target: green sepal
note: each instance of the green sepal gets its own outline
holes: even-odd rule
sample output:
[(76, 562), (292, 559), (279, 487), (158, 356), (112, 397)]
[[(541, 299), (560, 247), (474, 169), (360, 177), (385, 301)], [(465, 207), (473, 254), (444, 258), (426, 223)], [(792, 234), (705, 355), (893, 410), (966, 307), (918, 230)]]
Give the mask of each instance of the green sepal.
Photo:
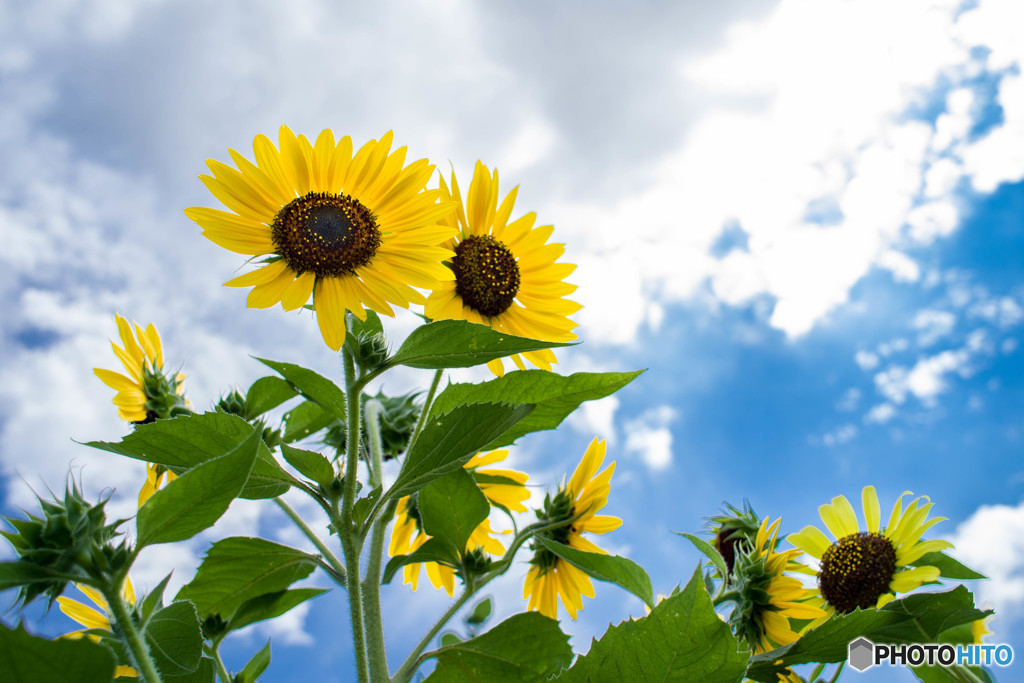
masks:
[(331, 381), (314, 371), (295, 364), (256, 358), (256, 359), (279, 373), (301, 394), (306, 398), (318, 404), (336, 418), (342, 420), (346, 420), (346, 403), (344, 391)]
[(424, 530), (429, 536), (445, 540), (461, 550), (466, 548), (470, 537), (475, 530), (488, 516), (490, 508), (487, 500), (469, 473), (462, 469), (436, 478), (419, 491), (417, 503)]
[(488, 326), (461, 320), (440, 320), (416, 327), (387, 363), (387, 367), (402, 365), (415, 368), (430, 369), (465, 368), (483, 364), (495, 359), (526, 352), (575, 345), (575, 343), (548, 342), (518, 337), (494, 330)]
[(312, 573), (317, 565), (314, 557), (300, 550), (259, 538), (245, 537), (231, 537), (215, 542), (208, 551), (193, 580), (181, 588), (176, 598), (193, 601), (203, 619), (215, 614), (229, 621), (240, 606), (248, 600), (266, 594), (281, 591)]
[(239, 673), (235, 675), (234, 683), (256, 683), (259, 677), (268, 667), (271, 661), (271, 645), (269, 640), (266, 645), (258, 652), (256, 653)]
[(516, 406), (494, 403), (457, 406), (450, 411), (430, 418), (405, 458), (398, 476), (388, 494), (390, 497), (408, 495), (417, 491), (434, 479), (461, 467), (487, 443), (530, 414), (533, 405), (520, 405)]
[(533, 539), (548, 550), (594, 579), (615, 584), (640, 598), (649, 608), (654, 606), (653, 590), (650, 579), (645, 570), (633, 561), (619, 556), (586, 552), (538, 535)]
[(557, 622), (536, 612), (527, 612), (514, 615), (483, 634), (464, 641), (449, 642), (438, 649), (425, 653), (424, 658), (434, 657), (438, 662), (434, 672), (426, 679), (426, 683), (485, 683), (543, 682), (572, 662), (572, 653), (567, 636), (560, 629)]
[(738, 683), (743, 677), (748, 658), (748, 652), (738, 650), (738, 641), (727, 626), (716, 613), (704, 585), (699, 564), (683, 591), (662, 600), (645, 618), (628, 620), (609, 628), (600, 639), (593, 641), (587, 654), (579, 656), (573, 666), (553, 679), (561, 683), (596, 681), (700, 681), (704, 683)]
[(399, 555), (392, 558), (385, 567), (381, 583), (386, 584), (390, 583), (397, 571), (405, 565), (424, 562), (436, 562), (451, 567), (457, 567), (460, 561), (461, 554), (455, 546), (443, 540), (435, 538), (430, 538), (412, 553), (405, 555)]
[(0, 669), (7, 681), (30, 681), (34, 683), (109, 683), (113, 677), (116, 666), (115, 656), (108, 648), (85, 639), (46, 639), (30, 635), (21, 623), (13, 630), (0, 622)]
[(530, 415), (483, 445), (481, 450), (492, 450), (511, 444), (524, 435), (539, 431), (554, 429), (584, 402), (607, 397), (627, 385), (644, 371), (600, 373), (577, 373), (566, 377), (546, 370), (514, 371), (502, 377), (478, 384), (451, 384), (436, 398), (431, 411), (432, 416), (445, 413), (460, 405), (491, 402), (515, 404), (519, 405), (530, 404), (535, 406)]
[(214, 524), (243, 489), (255, 462), (259, 447), (265, 447), (258, 432), (252, 431), (247, 438), (227, 453), (197, 466), (175, 479), (159, 490), (140, 508), (137, 517), (137, 547), (186, 540)]

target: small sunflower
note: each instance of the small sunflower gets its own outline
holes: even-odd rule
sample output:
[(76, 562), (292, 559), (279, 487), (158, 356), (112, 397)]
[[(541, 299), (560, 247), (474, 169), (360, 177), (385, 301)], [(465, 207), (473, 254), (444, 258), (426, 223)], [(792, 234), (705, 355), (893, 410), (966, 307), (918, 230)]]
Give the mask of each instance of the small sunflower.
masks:
[(738, 591), (737, 606), (732, 615), (731, 622), (737, 633), (758, 653), (769, 651), (792, 643), (800, 637), (792, 628), (790, 619), (811, 620), (827, 616), (826, 612), (809, 602), (816, 596), (797, 579), (784, 574), (789, 571), (801, 571), (805, 567), (795, 560), (803, 553), (799, 549), (775, 552), (780, 520), (771, 523), (767, 516), (761, 523), (752, 544), (741, 542), (735, 546), (736, 554), (731, 584)]
[(788, 537), (788, 541), (820, 561), (818, 576), (819, 588), (827, 610), (842, 613), (882, 606), (895, 598), (895, 594), (911, 591), (938, 578), (941, 572), (937, 567), (926, 565), (914, 566), (923, 555), (952, 547), (950, 542), (939, 540), (921, 541), (922, 535), (933, 526), (946, 518), (927, 519), (933, 503), (922, 503), (927, 497), (917, 497), (903, 510), (903, 498), (911, 493), (906, 491), (896, 500), (887, 527), (880, 527), (880, 507), (875, 488), (867, 485), (861, 495), (867, 531), (860, 531), (856, 514), (848, 499), (841, 495), (819, 508), (821, 519), (836, 541), (831, 541), (817, 527), (809, 526)]
[(516, 512), (527, 512), (524, 502), (531, 496), (525, 485), (529, 478), (527, 474), (513, 470), (490, 468), (486, 466), (505, 460), (509, 454), (508, 450), (500, 449), (485, 453), (479, 453), (469, 460), (464, 467), (476, 478), (479, 487), (492, 506)]
[[(553, 231), (553, 226), (533, 226), (537, 215), (531, 212), (509, 223), (518, 187), (508, 193), (499, 206), (498, 173), (477, 162), (465, 206), (453, 171), (450, 190), (441, 177), (441, 198), (457, 203), (457, 211), (444, 220), (457, 233), (447, 245), (456, 253), (449, 263), (453, 278), (440, 283), (426, 301), (425, 315), (432, 319), (460, 319), (489, 326), (512, 335), (555, 342), (574, 341), (576, 324), (567, 317), (579, 310), (581, 305), (564, 298), (577, 288), (563, 281), (575, 269), (575, 265), (555, 262), (564, 253), (564, 245), (547, 243)], [(536, 367), (548, 370), (558, 361), (550, 348), (521, 354)], [(494, 359), (487, 366), (500, 377), (505, 371), (501, 359)], [(511, 357), (518, 368), (526, 369), (522, 359), (517, 353)]]
[(405, 308), (426, 299), (412, 287), (434, 288), (455, 275), (441, 263), (453, 253), (440, 245), (450, 238), (454, 228), (438, 222), (455, 208), (450, 202), (437, 203), (440, 190), (423, 191), (435, 168), (424, 159), (405, 165), (406, 147), (392, 151), (392, 132), (369, 142), (353, 154), (352, 138), (346, 136), (336, 142), (332, 131), (324, 129), (314, 144), (282, 125), (279, 134), (279, 149), (263, 134), (254, 139), (255, 165), (233, 149), (229, 152), (238, 169), (214, 160), (206, 161), (213, 175), (199, 178), (230, 211), (198, 207), (187, 208), (185, 214), (202, 227), (207, 238), (230, 251), (251, 256), (268, 256), (262, 267), (228, 281), (225, 286), (253, 287), (246, 302), (250, 308), (268, 308), (280, 302), (286, 311), (303, 307), (312, 298), (322, 336), (331, 349), (338, 351), (346, 339), (345, 311), (365, 319), (364, 306), (385, 315), (394, 315), (392, 304)]
[[(414, 496), (407, 496), (400, 499), (396, 514), (396, 519), (388, 552), (393, 556), (412, 553), (425, 543), (429, 537), (423, 529), (421, 520)], [(456, 572), (454, 568), (434, 562), (406, 564), (403, 570), (405, 583), (411, 584), (413, 591), (417, 590), (420, 567), (425, 569), (428, 577), (435, 588), (439, 589), (443, 587), (450, 597), (454, 592)], [(495, 532), (490, 528), (489, 520), (485, 519), (472, 533), (467, 543), (466, 552), (470, 553), (478, 548), (489, 554), (499, 556), (504, 553), (504, 546), (493, 536)]]
[[(618, 528), (623, 520), (610, 516), (602, 516), (595, 514), (606, 505), (615, 466), (614, 462), (598, 474), (605, 457), (606, 443), (595, 438), (591, 443), (567, 485), (563, 485), (555, 496), (546, 498), (544, 508), (536, 514), (540, 522), (566, 521), (566, 525), (540, 533), (544, 538), (587, 552), (606, 554), (606, 552), (581, 535), (586, 532), (602, 534)], [(590, 578), (583, 572), (555, 555), (538, 543), (532, 545), (535, 553), (525, 580), (523, 597), (529, 599), (527, 607), (553, 619), (557, 619), (557, 601), (559, 597), (571, 618), (575, 619), (578, 611), (583, 608), (582, 595), (594, 598), (594, 590)]]
[[(71, 619), (86, 628), (61, 635), (62, 638), (75, 639), (85, 637), (98, 643), (100, 639), (99, 635), (85, 633), (93, 629), (104, 630), (112, 634), (111, 619), (108, 604), (100, 592), (88, 586), (81, 584), (74, 584), (99, 610), (76, 600), (62, 596), (57, 598), (60, 610)], [(122, 591), (123, 596), (129, 607), (135, 605), (136, 597), (130, 579), (126, 578)], [(115, 671), (115, 677), (137, 677), (138, 673), (133, 667), (118, 665)]]
[(177, 478), (177, 475), (172, 471), (161, 465), (151, 463), (147, 463), (147, 479), (139, 493), (138, 502), (138, 507), (142, 507), (145, 503), (162, 485), (167, 484)]
[(184, 396), (183, 384), (185, 377), (182, 373), (165, 373), (163, 369), (163, 353), (160, 337), (154, 325), (150, 324), (144, 329), (137, 323), (130, 323), (118, 314), (114, 314), (123, 348), (111, 341), (112, 349), (128, 374), (94, 367), (94, 372), (99, 379), (118, 392), (112, 401), (118, 408), (118, 414), (123, 420), (137, 424), (142, 424), (188, 411), (188, 403)]

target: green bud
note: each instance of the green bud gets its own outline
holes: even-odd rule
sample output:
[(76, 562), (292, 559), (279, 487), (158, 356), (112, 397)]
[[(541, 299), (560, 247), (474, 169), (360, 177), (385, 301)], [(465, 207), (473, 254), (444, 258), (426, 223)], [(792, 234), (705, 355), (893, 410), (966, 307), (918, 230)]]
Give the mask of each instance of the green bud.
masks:
[[(538, 522), (546, 525), (555, 524), (561, 524), (536, 535), (564, 545), (569, 543), (571, 532), (571, 521), (574, 515), (573, 500), (565, 489), (560, 489), (554, 497), (549, 494), (545, 496), (544, 504), (536, 513)], [(557, 557), (541, 544), (534, 541), (530, 545), (535, 554), (530, 564), (535, 564), (543, 570), (553, 566), (557, 561)]]
[[(365, 406), (370, 399), (378, 401), (382, 407), (380, 414), (380, 432), (382, 444), (382, 459), (386, 461), (400, 456), (407, 448), (420, 414), (421, 406), (414, 401), (419, 393), (412, 393), (396, 397), (389, 397), (380, 392), (375, 396), (362, 395), (363, 414), (366, 415)], [(346, 427), (343, 422), (338, 421), (329, 427), (322, 442), (340, 452), (346, 449)], [(365, 453), (368, 436), (364, 425), (361, 440)]]
[(224, 412), (241, 417), (246, 420), (245, 403), (245, 396), (234, 389), (219, 400), (216, 407)]
[(770, 604), (771, 595), (767, 589), (775, 574), (767, 565), (768, 555), (755, 552), (750, 542), (735, 546), (738, 551), (735, 555), (730, 585), (739, 595), (736, 606), (730, 617), (730, 624), (737, 636), (742, 637), (752, 648), (762, 641), (763, 629), (759, 615), (766, 611), (771, 611), (776, 608)]
[(463, 554), (461, 567), (456, 568), (456, 574), (465, 582), (482, 575), (489, 571), (492, 564), (492, 559), (481, 547), (477, 547)]
[(351, 344), (355, 362), (365, 371), (375, 370), (386, 363), (390, 355), (389, 345), (386, 337), (383, 332), (360, 332), (353, 335), (355, 343)]
[(744, 501), (743, 510), (739, 510), (730, 504), (726, 504), (727, 511), (723, 514), (708, 518), (709, 530), (713, 535), (713, 545), (722, 557), (732, 574), (739, 543), (748, 547), (754, 543), (761, 521), (753, 510), (748, 501)]

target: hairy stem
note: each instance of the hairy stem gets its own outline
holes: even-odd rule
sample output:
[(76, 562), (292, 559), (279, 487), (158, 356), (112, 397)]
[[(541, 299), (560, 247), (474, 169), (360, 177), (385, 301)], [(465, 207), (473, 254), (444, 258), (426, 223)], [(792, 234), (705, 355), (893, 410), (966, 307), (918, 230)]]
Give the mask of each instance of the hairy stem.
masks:
[(385, 681), (389, 679), (380, 600), (381, 563), (383, 558), (385, 533), (397, 503), (391, 502), (373, 524), (370, 547), (370, 555), (364, 583), (364, 598), (365, 622), (367, 633), (369, 664), (373, 680)]
[(222, 682), (223, 683), (232, 683), (233, 679), (224, 664), (219, 652), (220, 640), (214, 640), (208, 648), (208, 653), (214, 661), (217, 668), (218, 675)]
[(347, 575), (345, 567), (341, 562), (310, 527), (305, 522), (280, 496), (273, 500), (285, 513), (314, 545), (340, 578), (342, 579), (342, 584), (347, 583)]
[(432, 383), (427, 395), (420, 415), (409, 442), (410, 449), (417, 439), (425, 424), (431, 409), (434, 398), (444, 372), (444, 369), (438, 369), (435, 373)]
[(122, 638), (130, 653), (143, 681), (147, 683), (160, 683), (161, 679), (150, 656), (148, 647), (135, 625), (122, 596), (120, 588), (120, 582), (115, 581), (117, 588), (109, 584), (103, 587), (103, 592)]

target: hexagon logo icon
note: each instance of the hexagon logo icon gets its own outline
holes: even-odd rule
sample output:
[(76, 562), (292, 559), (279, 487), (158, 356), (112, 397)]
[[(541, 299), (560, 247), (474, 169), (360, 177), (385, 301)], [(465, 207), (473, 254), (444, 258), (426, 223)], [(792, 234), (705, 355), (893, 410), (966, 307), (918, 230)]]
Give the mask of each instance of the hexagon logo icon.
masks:
[(874, 644), (865, 638), (861, 637), (856, 640), (849, 643), (848, 650), (848, 660), (850, 665), (859, 672), (863, 672), (874, 665)]

